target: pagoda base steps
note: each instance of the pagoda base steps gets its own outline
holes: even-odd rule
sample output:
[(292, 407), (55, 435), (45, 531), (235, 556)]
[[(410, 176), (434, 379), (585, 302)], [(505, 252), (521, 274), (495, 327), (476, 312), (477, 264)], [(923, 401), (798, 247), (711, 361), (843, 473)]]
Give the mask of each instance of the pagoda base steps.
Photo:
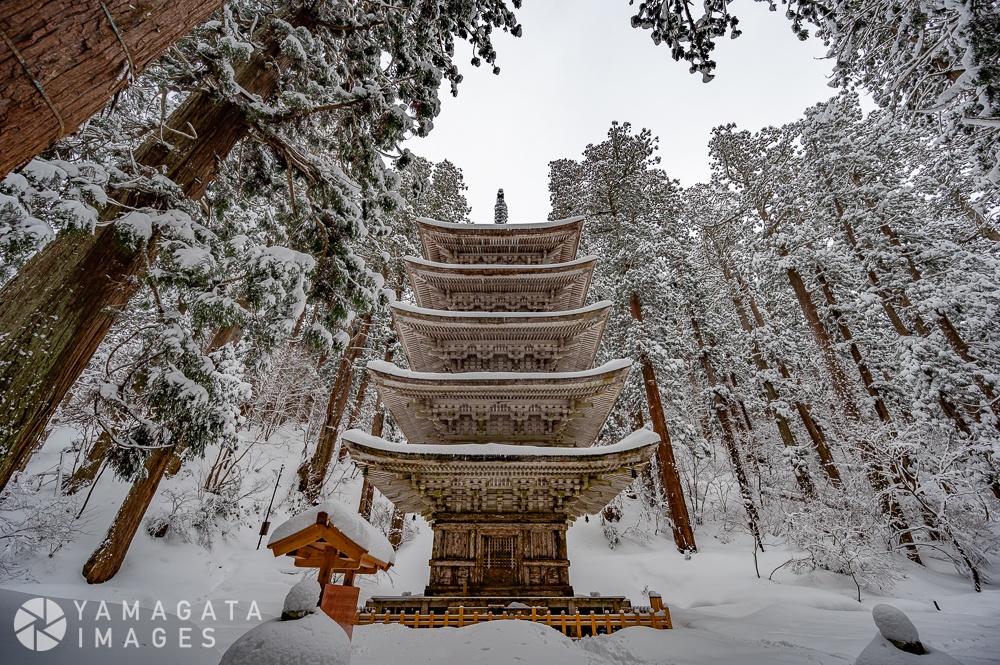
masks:
[(592, 610), (595, 614), (629, 612), (633, 609), (630, 600), (623, 596), (427, 596), (409, 595), (405, 596), (372, 596), (366, 604), (363, 612), (381, 614), (388, 612), (394, 614), (443, 614), (447, 612), (456, 613), (461, 607), (467, 616), (475, 612), (499, 614), (505, 611), (516, 611), (534, 608), (556, 614), (563, 612), (589, 614)]

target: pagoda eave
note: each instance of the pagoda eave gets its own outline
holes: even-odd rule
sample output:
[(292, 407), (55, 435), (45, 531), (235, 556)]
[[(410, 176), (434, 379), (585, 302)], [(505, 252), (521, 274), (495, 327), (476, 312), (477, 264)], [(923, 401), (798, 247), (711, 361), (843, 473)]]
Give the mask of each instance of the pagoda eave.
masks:
[(528, 514), (562, 516), (569, 519), (598, 512), (633, 481), (635, 475), (647, 465), (659, 437), (649, 430), (638, 430), (615, 445), (585, 449), (553, 450), (549, 448), (495, 444), (434, 446), (393, 443), (357, 430), (350, 430), (342, 436), (353, 460), (366, 474), (369, 481), (402, 511), (420, 514), (430, 520), (473, 512), (479, 514)]
[(426, 218), (417, 218), (416, 223), (424, 256), (431, 261), (455, 264), (498, 264), (503, 263), (526, 264), (546, 264), (570, 261), (576, 257), (584, 220), (583, 216), (568, 219), (534, 224), (500, 225), (492, 224), (459, 224), (443, 222)]
[(394, 325), (411, 368), (421, 372), (510, 371), (581, 371), (592, 367), (611, 308), (610, 301), (603, 301), (581, 309), (552, 313), (510, 313), (454, 312), (424, 309), (395, 302), (391, 306)]
[(622, 389), (631, 365), (630, 360), (617, 360), (588, 371), (559, 373), (499, 372), (436, 373), (411, 372), (382, 361), (369, 361), (368, 369), (381, 398), (409, 442), (416, 444), (442, 444), (523, 442), (546, 445), (587, 447), (593, 443)]
[(404, 257), (404, 261), (417, 306), (422, 308), (453, 311), (514, 312), (545, 312), (583, 308), (596, 263), (596, 257), (584, 257), (563, 263), (540, 265), (456, 265), (429, 261), (414, 257)]

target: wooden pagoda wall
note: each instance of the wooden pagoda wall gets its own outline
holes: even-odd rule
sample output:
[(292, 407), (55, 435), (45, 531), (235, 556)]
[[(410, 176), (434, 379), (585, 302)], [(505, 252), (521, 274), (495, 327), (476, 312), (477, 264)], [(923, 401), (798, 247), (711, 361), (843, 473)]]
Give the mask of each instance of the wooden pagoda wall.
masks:
[(433, 526), (434, 537), (429, 584), (425, 590), (426, 596), (573, 596), (573, 590), (569, 583), (569, 564), (566, 542), (567, 516), (547, 514), (464, 514), (438, 515)]

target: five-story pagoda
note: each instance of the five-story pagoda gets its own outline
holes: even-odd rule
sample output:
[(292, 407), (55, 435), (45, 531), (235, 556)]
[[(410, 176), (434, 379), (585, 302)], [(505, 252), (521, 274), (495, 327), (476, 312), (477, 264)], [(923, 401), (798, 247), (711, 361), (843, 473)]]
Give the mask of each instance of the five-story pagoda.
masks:
[(438, 608), (495, 605), (518, 601), (560, 609), (607, 606), (605, 599), (573, 598), (565, 533), (576, 517), (601, 511), (648, 462), (659, 436), (641, 429), (614, 445), (592, 447), (624, 384), (631, 362), (623, 359), (592, 367), (612, 303), (584, 304), (597, 258), (577, 256), (583, 218), (524, 225), (453, 224), (417, 219), (424, 258), (405, 258), (416, 303), (391, 305), (394, 324), (411, 369), (406, 370), (378, 360), (367, 365), (383, 401), (409, 443), (399, 445), (354, 429), (344, 434), (344, 443), (371, 483), (404, 512), (419, 513), (431, 523), (434, 534), (429, 583), (423, 597), (375, 598), (378, 609)]

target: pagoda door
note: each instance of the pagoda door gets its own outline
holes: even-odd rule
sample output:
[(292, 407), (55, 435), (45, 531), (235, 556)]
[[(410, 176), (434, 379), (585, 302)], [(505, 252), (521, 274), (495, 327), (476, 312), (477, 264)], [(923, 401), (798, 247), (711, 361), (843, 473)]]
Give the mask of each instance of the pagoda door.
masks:
[(515, 533), (498, 534), (482, 535), (481, 547), (482, 557), (482, 575), (483, 585), (491, 587), (500, 586), (519, 586), (519, 568), (517, 564), (519, 548), (519, 535)]

